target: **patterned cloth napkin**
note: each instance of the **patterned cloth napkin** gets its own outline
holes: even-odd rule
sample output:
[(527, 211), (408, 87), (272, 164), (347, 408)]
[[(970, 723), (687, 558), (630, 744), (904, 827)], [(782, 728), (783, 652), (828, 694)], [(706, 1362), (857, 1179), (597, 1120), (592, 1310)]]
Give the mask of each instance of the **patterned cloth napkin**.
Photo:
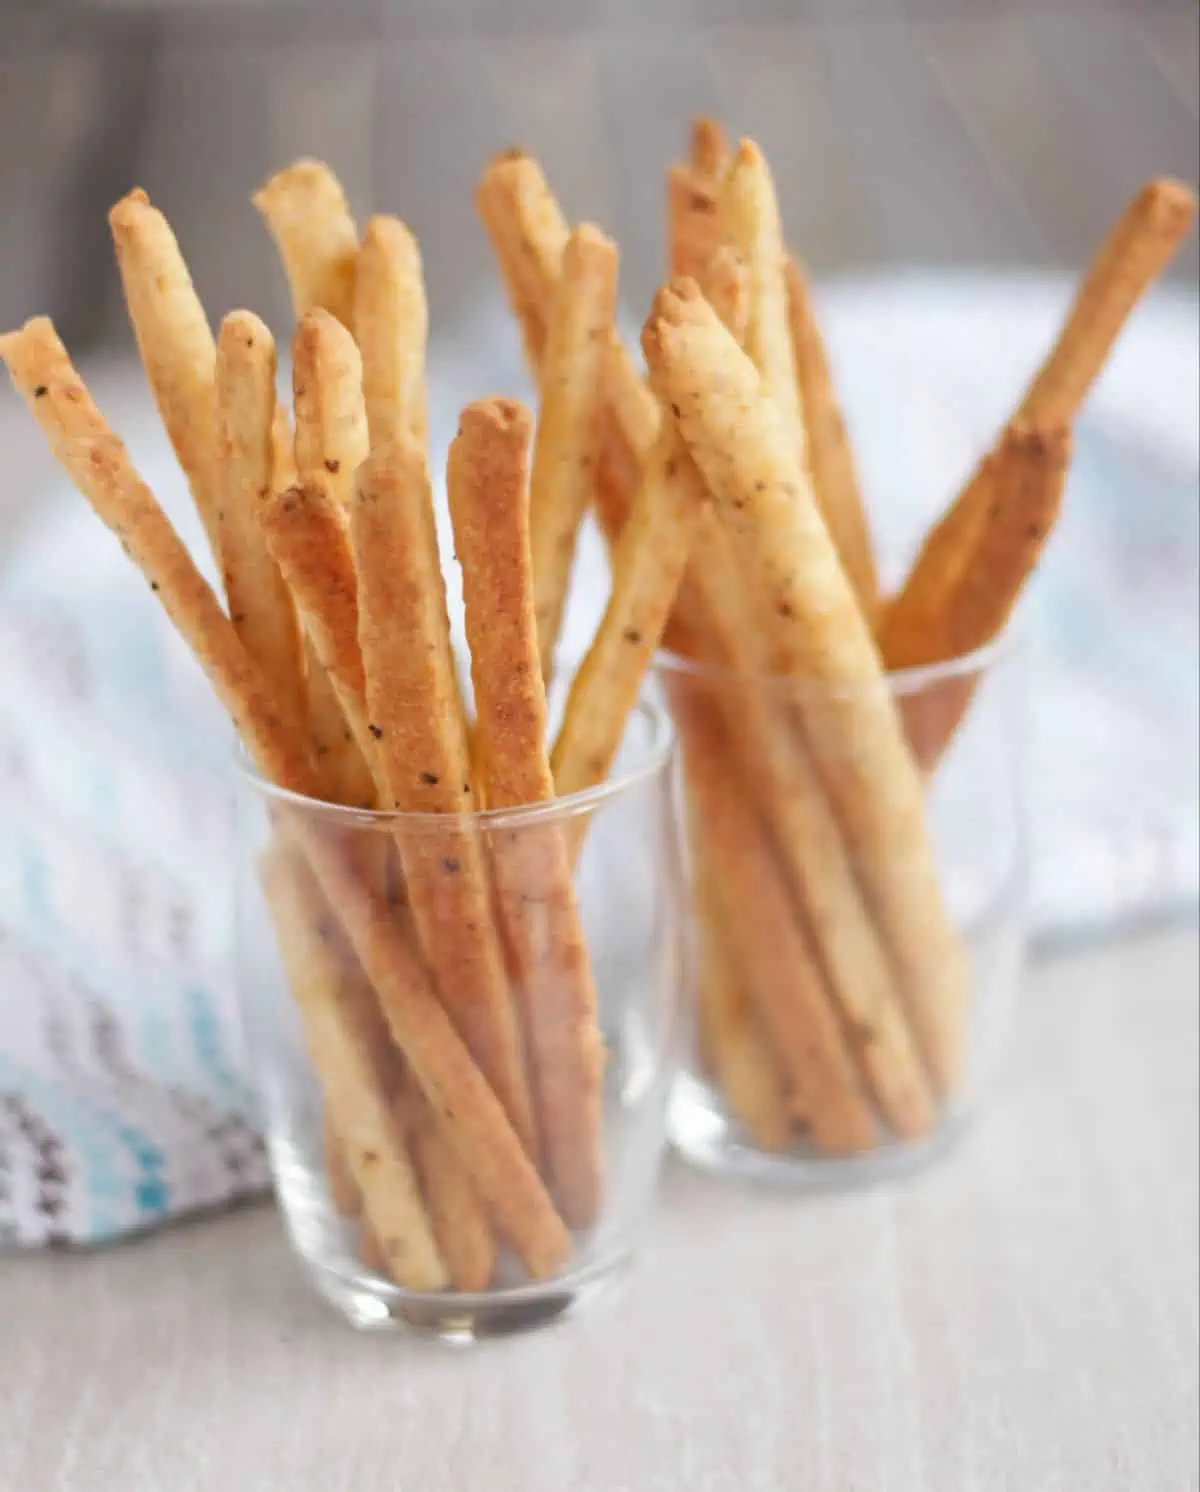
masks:
[[(0, 1244), (98, 1243), (262, 1189), (268, 1178), (243, 1056), (231, 961), (235, 838), (229, 774), (231, 735), (195, 666), (116, 547), (75, 496), (62, 493), (0, 575)], [(1029, 759), (1036, 926), (1044, 934), (1076, 932), (1195, 906), (1200, 849), (1195, 763), (1200, 735), (1197, 671), (1197, 311), (1195, 298), (1163, 292), (1137, 314), (1083, 422), (1066, 515), (1028, 608), (1033, 674)], [(1000, 422), (1057, 323), (1069, 289), (1063, 282), (911, 277), (837, 286), (824, 297), (827, 324), (883, 549), (903, 560)], [(445, 452), (459, 404), (483, 391), (524, 390), (511, 330), (499, 306), (467, 319), (471, 336), (440, 346), (431, 369), (435, 451)], [(163, 440), (141, 401), (138, 425), (124, 430), (144, 473), (200, 555), (204, 543)], [(588, 534), (564, 633), (566, 648), (582, 649), (603, 601), (604, 552)], [(129, 369), (96, 381), (102, 405), (110, 386), (129, 405)]]

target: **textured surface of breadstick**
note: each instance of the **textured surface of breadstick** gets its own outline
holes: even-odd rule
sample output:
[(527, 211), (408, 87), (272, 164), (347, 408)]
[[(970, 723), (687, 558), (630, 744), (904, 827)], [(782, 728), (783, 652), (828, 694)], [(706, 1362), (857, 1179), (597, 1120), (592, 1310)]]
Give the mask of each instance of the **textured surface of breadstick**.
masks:
[[(391, 1045), (370, 990), (336, 946), (337, 927), (304, 860), (290, 848), (276, 842), (261, 860), (263, 885), (285, 963), (289, 984), (298, 1006), (329, 1117), (338, 1136), (334, 1159), (347, 1167), (342, 1202), (360, 1201), (389, 1273), (397, 1283), (416, 1290), (438, 1290), (450, 1283), (396, 1113), (389, 1073), (385, 1064)], [(331, 1182), (340, 1174), (336, 1165), (329, 1172)]]
[(836, 392), (807, 277), (795, 256), (788, 256), (785, 265), (789, 325), (806, 437), (807, 459), (816, 500), (848, 577), (867, 617), (874, 618), (879, 601), (879, 586), (870, 534), (846, 425)]
[(719, 204), (721, 232), (747, 266), (750, 285), (750, 305), (744, 347), (779, 409), (803, 459), (805, 435), (789, 322), (785, 270), (786, 254), (774, 184), (765, 159), (754, 141), (741, 141), (722, 184)]
[(699, 281), (702, 290), (720, 319), (740, 346), (744, 344), (749, 325), (750, 303), (750, 278), (747, 266), (738, 253), (730, 245), (724, 244), (719, 246), (709, 260)]
[(611, 241), (589, 224), (574, 229), (563, 252), (561, 271), (552, 302), (540, 375), (541, 400), (534, 443), (530, 483), (530, 537), (535, 593), (535, 610), (543, 678), (549, 679), (569, 582), (578, 529), (594, 493), (606, 357), (612, 329), (616, 290), (617, 252)]
[(674, 425), (667, 421), (646, 466), (632, 513), (613, 552), (610, 600), (595, 636), (571, 686), (562, 724), (550, 759), (556, 794), (565, 797), (602, 782), (608, 775), (653, 656), (657, 650), (692, 549), (692, 542), (707, 496), (704, 484)]
[(416, 932), (445, 1006), (531, 1154), (538, 1153), (533, 1111), (525, 1080), (518, 1019), (509, 995), (503, 952), (491, 915), (487, 870), (479, 836), (458, 817), (474, 810), (468, 741), (446, 615), (443, 579), (424, 545), (425, 526), (432, 504), (423, 455), (409, 440), (376, 450), (361, 469), (352, 509), (352, 532), (359, 588), (359, 638), (366, 681), (367, 710), (389, 806), (404, 812), (446, 815), (446, 825), (399, 832), (398, 840)]
[(542, 358), (550, 308), (558, 278), (562, 256), (570, 229), (536, 161), (522, 150), (507, 150), (492, 158), (484, 172), (476, 192), (476, 205), (496, 257), (508, 296), (520, 326), (527, 359), (536, 378)]
[(259, 510), (270, 498), (275, 460), (272, 429), (275, 413), (275, 347), (267, 327), (250, 312), (234, 311), (225, 318), (219, 331), (216, 370), (216, 459), (214, 471), (220, 496), (218, 506), (220, 559), (229, 614), (240, 640), (272, 683), (280, 703), (298, 723), (304, 719), (305, 697), (303, 658), (295, 611), (286, 585), (267, 548), (258, 520)]
[(356, 282), (356, 332), (362, 359), (362, 385), (371, 444), (376, 446), (409, 434), (421, 445), (426, 436), (425, 356), (428, 333), (428, 315), (419, 247), (411, 232), (398, 218), (378, 214), (368, 220), (359, 252)]
[(288, 282), (294, 311), (298, 318), (314, 307), (324, 308), (352, 331), (358, 234), (340, 183), (328, 166), (317, 160), (301, 159), (271, 177), (255, 193), (252, 201), (264, 219), (278, 249)]
[(953, 1088), (961, 1071), (967, 970), (964, 951), (946, 914), (925, 822), (922, 783), (882, 675), (880, 658), (798, 463), (790, 429), (764, 391), (756, 372), (692, 282), (681, 281), (659, 292), (645, 338), (647, 358), (700, 469), (708, 481), (763, 621), (772, 671), (827, 689), (805, 693), (802, 703), (806, 734), (894, 959), (926, 1061), (943, 1090)]
[(686, 780), (692, 809), (704, 825), (707, 869), (732, 951), (778, 1056), (787, 1083), (794, 1088), (817, 1147), (830, 1153), (852, 1153), (872, 1146), (876, 1130), (822, 977), (773, 867), (765, 835), (742, 788), (729, 773), (719, 723), (710, 703), (693, 689), (672, 687), (671, 698), (683, 745)]
[(347, 517), (321, 484), (307, 483), (276, 493), (260, 507), (259, 522), (267, 544), (290, 590), (320, 664), (333, 684), (345, 719), (365, 759), (372, 760), (376, 743), (368, 728), (363, 667), (358, 640), (357, 583)]
[[(555, 793), (545, 746), (546, 703), (538, 656), (528, 535), (527, 448), (531, 422), (524, 408), (507, 400), (486, 400), (465, 409), (449, 457), (448, 488), (457, 551), (462, 567), (467, 636), (470, 644), (478, 729), (488, 772), (488, 801), (492, 810), (550, 801)], [(585, 1227), (596, 1218), (602, 1185), (601, 1122), (602, 1048), (596, 1024), (596, 998), (561, 829), (552, 823), (499, 829), (491, 836), (498, 900), (514, 964), (514, 992), (522, 1004), (543, 1152), (563, 1215), (572, 1226)]]
[[(101, 418), (47, 319), (41, 318), (0, 339), (0, 354), (58, 458), (104, 523), (114, 531), (157, 593), (170, 619), (195, 654), (262, 777), (299, 794), (316, 798), (316, 777), (306, 745), (275, 706), (269, 688), (151, 493), (134, 471), (123, 446)], [(303, 849), (362, 966), (375, 987), (394, 1037), (445, 1124), (504, 1236), (534, 1275), (552, 1274), (569, 1255), (570, 1239), (498, 1102), (453, 1029), (384, 900), (363, 883), (347, 850), (303, 818), (292, 818), (288, 830)]]
[(128, 311), (153, 396), (183, 471), (215, 557), (219, 556), (218, 496), (214, 488), (213, 462), (215, 447), (213, 396), (216, 350), (212, 331), (169, 223), (141, 189), (135, 189), (110, 209), (109, 220)]
[[(788, 1145), (790, 1126), (787, 1097), (777, 1063), (760, 1029), (743, 983), (743, 977), (732, 956), (721, 907), (706, 864), (707, 853), (697, 824), (689, 837), (697, 860), (692, 896), (699, 941), (697, 955), (699, 962), (698, 1013), (714, 1076), (732, 1115), (757, 1145), (769, 1151), (781, 1151)], [(795, 1107), (803, 1101), (793, 1083)]]
[(398, 1102), (434, 1232), (453, 1287), (463, 1291), (479, 1291), (488, 1288), (496, 1265), (496, 1244), (483, 1203), (436, 1114), (419, 1088), (407, 1077), (401, 1081)]
[(341, 508), (347, 508), (353, 489), (355, 472), (368, 453), (369, 441), (367, 418), (363, 395), (363, 363), (353, 338), (336, 318), (322, 310), (312, 310), (302, 317), (293, 338), (294, 452), (299, 480), (322, 484)]
[(384, 900), (363, 883), (346, 851), (309, 822), (298, 818), (289, 820), (289, 830), (303, 848), (328, 900), (337, 912), (362, 967), (373, 984), (395, 1040), (440, 1119), (490, 1211), (493, 1222), (534, 1277), (543, 1278), (560, 1268), (570, 1253), (570, 1238), (498, 1099), (463, 1045)]
[(855, 1049), (882, 1115), (899, 1135), (913, 1139), (930, 1131), (937, 1112), (878, 931), (864, 901), (844, 839), (806, 743), (794, 728), (792, 692), (764, 680), (768, 658), (758, 639), (757, 622), (724, 535), (713, 523), (703, 522), (696, 538), (691, 575), (690, 613), (700, 620), (709, 660), (731, 671), (706, 686), (697, 681), (686, 687), (705, 691), (723, 719), (729, 769), (747, 786), (765, 823), (771, 826), (779, 867), (801, 912), (814, 950), (845, 1027), (860, 1034)]
[(1104, 363), (1120, 329), (1136, 302), (1172, 259), (1193, 223), (1196, 206), (1195, 194), (1183, 183), (1166, 178), (1148, 182), (1129, 204), (1088, 267), (1055, 345), (1031, 384), (1018, 411), (1018, 417), (1050, 427), (1070, 425)]
[(714, 252), (723, 240), (718, 208), (718, 183), (716, 178), (702, 178), (692, 166), (676, 164), (669, 168), (667, 179), (668, 262), (671, 275), (686, 275), (701, 281)]

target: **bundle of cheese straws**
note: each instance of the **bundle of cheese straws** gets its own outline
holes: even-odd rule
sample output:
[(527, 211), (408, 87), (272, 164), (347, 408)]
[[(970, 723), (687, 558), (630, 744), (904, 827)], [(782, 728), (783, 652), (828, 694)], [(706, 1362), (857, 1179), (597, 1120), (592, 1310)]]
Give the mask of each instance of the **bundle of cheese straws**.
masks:
[[(63, 465), (141, 571), (206, 672), (262, 779), (306, 800), (445, 818), (437, 839), (395, 831), (367, 850), (278, 803), (260, 873), (326, 1111), (329, 1190), (361, 1220), (365, 1257), (403, 1286), (485, 1288), (502, 1241), (534, 1279), (560, 1271), (603, 1207), (602, 1038), (573, 882), (580, 835), (553, 830), (530, 852), (481, 847), (469, 814), (545, 802), (603, 783), (659, 645), (706, 666), (830, 685), (819, 710), (782, 715), (739, 693), (735, 719), (697, 693), (673, 693), (686, 761), (697, 915), (738, 967), (739, 1012), (705, 1002), (705, 1047), (731, 1106), (763, 1144), (783, 1144), (800, 1115), (819, 1148), (839, 1153), (874, 1144), (877, 1116), (903, 1136), (926, 1132), (959, 1078), (967, 973), (928, 847), (922, 787), (970, 702), (964, 690), (903, 716), (879, 682), (886, 672), (966, 653), (1000, 632), (1050, 530), (1062, 491), (1071, 422), (1123, 320), (1188, 229), (1192, 195), (1173, 182), (1152, 182), (1131, 204), (1089, 270), (1062, 335), (1010, 424), (927, 543), (898, 596), (881, 599), (854, 467), (804, 273), (784, 245), (774, 187), (760, 150), (698, 120), (689, 161), (669, 172), (670, 280), (657, 295), (643, 335), (648, 379), (613, 330), (618, 251), (595, 226), (568, 224), (533, 158), (502, 152), (483, 171), (476, 200), (539, 392), (536, 419), (511, 399), (489, 398), (463, 409), (446, 476), (471, 657), (474, 718), (467, 717), (451, 644), (426, 445), (426, 307), (418, 245), (398, 218), (375, 215), (360, 234), (332, 172), (302, 160), (267, 181), (254, 200), (278, 246), (295, 309), (292, 410), (277, 404), (273, 337), (256, 315), (236, 309), (213, 332), (167, 220), (135, 189), (109, 215), (129, 313), (149, 382), (221, 570), (224, 605), (206, 584), (43, 317), (0, 339), (0, 354)], [(545, 702), (580, 524), (590, 510), (611, 547), (611, 594), (551, 746)]]

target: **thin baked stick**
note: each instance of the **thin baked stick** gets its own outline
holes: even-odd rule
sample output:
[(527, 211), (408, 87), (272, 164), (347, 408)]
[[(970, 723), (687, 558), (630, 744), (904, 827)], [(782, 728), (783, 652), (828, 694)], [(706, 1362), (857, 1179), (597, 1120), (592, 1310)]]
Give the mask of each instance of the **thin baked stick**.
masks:
[(733, 149), (721, 123), (710, 116), (697, 116), (692, 121), (689, 140), (689, 156), (691, 167), (702, 178), (714, 180), (722, 176), (728, 168)]
[(744, 344), (749, 326), (751, 303), (750, 274), (745, 262), (731, 245), (721, 244), (709, 260), (699, 281), (702, 290), (720, 319), (740, 346)]
[(258, 510), (270, 497), (274, 469), (273, 424), (275, 417), (275, 347), (268, 328), (249, 311), (233, 311), (223, 320), (218, 337), (215, 377), (216, 439), (215, 477), (220, 497), (218, 507), (220, 559), (229, 614), (241, 642), (272, 683), (280, 703), (298, 723), (304, 719), (305, 693), (303, 658), (295, 611), (286, 585), (268, 551), (258, 521)]
[[(336, 944), (337, 928), (305, 861), (289, 846), (276, 841), (261, 859), (260, 868), (267, 904), (273, 918), (288, 981), (301, 1014), (307, 1044), (337, 1138), (334, 1154), (347, 1170), (341, 1210), (349, 1210), (350, 1201), (363, 1205), (370, 1231), (380, 1247), (386, 1270), (398, 1284), (417, 1290), (439, 1290), (450, 1280), (425, 1207), (391, 1097), (394, 1076), (385, 1071), (390, 1042), (369, 986)], [(337, 1165), (328, 1171), (331, 1181), (340, 1173)]]
[[(735, 962), (708, 860), (708, 852), (696, 814), (688, 837), (696, 860), (692, 896), (698, 936), (698, 1013), (714, 1076), (734, 1117), (758, 1147), (774, 1153), (787, 1148), (790, 1127), (788, 1098), (777, 1062), (762, 1033), (743, 984), (743, 976)], [(802, 1096), (793, 1082), (790, 1098), (793, 1111), (802, 1106)]]
[(378, 214), (368, 220), (359, 252), (356, 282), (356, 332), (362, 360), (362, 386), (371, 445), (378, 446), (408, 435), (423, 447), (427, 428), (425, 373), (428, 314), (419, 246), (410, 231), (398, 218)]
[[(1087, 269), (1058, 338), (1028, 388), (1014, 418), (1047, 428), (1068, 427), (1076, 416), (1131, 310), (1172, 258), (1189, 229), (1195, 212), (1195, 195), (1182, 183), (1159, 179), (1144, 186), (1123, 213)], [(929, 533), (899, 593), (885, 607), (879, 623), (880, 647), (889, 669), (919, 666), (929, 660), (930, 639), (937, 636), (937, 623), (968, 564), (992, 496), (992, 472), (985, 457), (948, 511)]]
[(1123, 324), (1142, 295), (1167, 266), (1190, 229), (1196, 210), (1196, 194), (1181, 182), (1165, 178), (1147, 182), (1129, 204), (1088, 267), (1056, 343), (1026, 392), (1015, 417), (1050, 428), (1070, 425), (1098, 375)]
[(213, 461), (215, 448), (213, 394), (217, 346), (170, 224), (141, 189), (135, 189), (110, 209), (109, 220), (128, 311), (151, 391), (203, 524), (214, 557), (220, 559), (219, 496), (214, 483)]
[(718, 209), (718, 179), (702, 178), (692, 166), (672, 164), (667, 173), (668, 265), (671, 275), (686, 275), (701, 280), (715, 251), (724, 240)]
[(347, 329), (354, 330), (355, 269), (359, 237), (340, 182), (327, 165), (314, 159), (300, 159), (269, 178), (253, 195), (252, 202), (263, 217), (280, 254), (297, 319), (313, 308), (322, 308), (338, 318)]
[(594, 493), (606, 351), (612, 332), (618, 257), (613, 242), (587, 223), (574, 230), (563, 252), (561, 273), (552, 304), (540, 376), (541, 399), (533, 450), (530, 484), (530, 537), (538, 641), (543, 678), (549, 681), (574, 555), (578, 529)]
[[(531, 372), (538, 381), (550, 312), (561, 271), (562, 256), (569, 234), (569, 227), (537, 163), (522, 151), (509, 151), (495, 157), (483, 173), (475, 200), (497, 260), (512, 309), (520, 324)], [(657, 404), (621, 341), (614, 337), (606, 368), (606, 395), (626, 441), (639, 463), (646, 458), (657, 434), (659, 418)]]
[(368, 454), (369, 438), (363, 391), (363, 363), (357, 346), (343, 325), (327, 312), (317, 309), (302, 315), (292, 342), (294, 415), (295, 419), (294, 453), (299, 481), (322, 484), (339, 507), (347, 508), (353, 491), (355, 471)]
[(891, 950), (926, 1062), (943, 1092), (955, 1088), (962, 1069), (967, 970), (965, 954), (946, 912), (925, 821), (922, 783), (884, 680), (879, 655), (798, 463), (792, 432), (746, 358), (693, 283), (681, 280), (659, 291), (644, 340), (647, 358), (693, 457), (708, 482), (760, 616), (772, 671), (812, 685), (800, 702), (807, 739), (843, 827), (849, 849)]
[[(8, 364), (14, 382), (45, 431), (54, 452), (105, 524), (112, 529), (159, 597), (172, 622), (188, 642), (264, 776), (297, 792), (312, 796), (317, 782), (304, 735), (294, 719), (277, 707), (262, 670), (249, 655), (147, 487), (139, 480), (118, 437), (108, 428), (74, 370), (49, 321), (40, 318), (0, 341), (0, 354)], [(342, 1079), (318, 1060), (318, 1072), (327, 1085)], [(389, 1156), (389, 1164), (402, 1169), (407, 1159), (401, 1154)], [(325, 986), (327, 1005), (335, 999), (337, 985)], [(316, 980), (303, 986), (310, 994), (321, 986)], [(292, 961), (305, 962), (295, 949), (289, 950)]]
[(752, 140), (742, 140), (721, 186), (719, 214), (722, 235), (746, 264), (750, 282), (750, 307), (744, 347), (793, 437), (800, 460), (805, 458), (805, 433), (788, 317), (787, 288), (784, 273), (786, 253), (774, 184), (764, 156)]
[(459, 816), (475, 809), (467, 732), (459, 695), (441, 572), (426, 550), (423, 534), (433, 506), (423, 454), (409, 439), (375, 451), (359, 471), (351, 528), (358, 581), (358, 627), (370, 727), (389, 807), (405, 812), (446, 815), (445, 827), (421, 826), (397, 835), (416, 933), (448, 1013), (504, 1106), (530, 1155), (538, 1154), (533, 1110), (526, 1086), (518, 1022), (509, 994), (503, 951), (491, 915), (487, 872), (480, 838)]
[(369, 764), (374, 760), (375, 740), (369, 729), (362, 658), (358, 640), (358, 585), (349, 533), (349, 520), (322, 484), (307, 483), (274, 494), (259, 510), (258, 519), (267, 545), (288, 586), (320, 665), (329, 676), (346, 722), (363, 757)]
[[(327, 1106), (323, 1124), (322, 1144), (326, 1181), (331, 1201), (339, 1214), (349, 1217), (359, 1216), (362, 1203), (362, 1197), (344, 1146), (338, 1136), (335, 1121)], [(289, 935), (279, 914), (272, 914), (286, 970), (294, 964), (296, 976), (311, 979), (316, 977), (313, 967), (307, 960), (301, 961), (298, 950), (290, 951), (282, 946), (285, 938)], [(292, 983), (292, 976), (289, 972), (289, 987)]]
[(776, 1050), (789, 1089), (810, 1126), (815, 1145), (826, 1153), (855, 1153), (872, 1147), (876, 1137), (871, 1111), (860, 1090), (852, 1059), (818, 968), (772, 864), (767, 840), (743, 791), (726, 767), (727, 757), (716, 712), (697, 689), (676, 683), (669, 692), (683, 747), (686, 782), (693, 811), (705, 825), (706, 860), (724, 928), (760, 1016)]
[(487, 1288), (495, 1271), (497, 1249), (495, 1239), (484, 1206), (434, 1110), (414, 1083), (404, 1078), (399, 1091), (398, 1103), (430, 1216), (430, 1220), (453, 1287), (463, 1291), (480, 1291)]
[[(1045, 431), (1019, 422), (1007, 429), (989, 462), (991, 499), (967, 565), (929, 636), (930, 663), (968, 656), (1000, 636), (1029, 577), (1033, 572), (1059, 515), (1070, 458), (1071, 440), (1068, 430)], [(901, 710), (911, 747), (924, 772), (932, 772), (956, 731), (973, 697), (980, 675), (972, 670), (930, 682), (900, 697)]]
[(808, 279), (795, 256), (787, 256), (785, 271), (790, 332), (807, 444), (807, 460), (817, 503), (842, 563), (867, 618), (874, 619), (879, 603), (879, 585), (871, 539), (846, 425), (836, 393)]
[(761, 817), (771, 828), (780, 870), (798, 907), (845, 1028), (862, 1037), (855, 1049), (882, 1115), (896, 1133), (911, 1139), (929, 1133), (938, 1114), (879, 934), (858, 887), (847, 846), (804, 740), (798, 735), (788, 712), (793, 692), (773, 687), (766, 677), (769, 658), (758, 640), (757, 621), (723, 532), (707, 513), (697, 534), (689, 580), (689, 613), (699, 620), (700, 657), (730, 671), (714, 683), (711, 697), (723, 720), (731, 774), (750, 784)]
[[(466, 627), (471, 652), (477, 719), (488, 774), (487, 797), (492, 810), (549, 802), (556, 794), (545, 747), (546, 701), (538, 660), (528, 528), (527, 449), (531, 420), (521, 405), (495, 398), (464, 409), (448, 463), (448, 491), (457, 551), (462, 566)], [(601, 1103), (602, 1046), (596, 1022), (596, 996), (572, 884), (565, 841), (557, 824), (498, 828), (491, 841), (498, 901), (515, 969), (514, 992), (522, 1005), (542, 1145), (554, 1192), (567, 1222), (586, 1228), (596, 1217), (602, 1188)]]
[[(63, 466), (105, 524), (122, 539), (226, 708), (257, 770), (264, 778), (302, 796), (316, 797), (316, 777), (305, 743), (275, 706), (268, 687), (156, 501), (134, 471), (122, 444), (101, 418), (47, 319), (41, 318), (0, 339), (0, 355)], [(302, 848), (363, 969), (375, 987), (394, 1039), (438, 1113), (501, 1231), (533, 1274), (542, 1278), (560, 1267), (570, 1252), (569, 1238), (502, 1108), (456, 1034), (385, 901), (359, 878), (351, 855), (319, 826), (299, 815), (283, 818), (287, 833)]]
[(667, 422), (644, 470), (640, 490), (613, 554), (610, 598), (596, 635), (571, 685), (564, 716), (551, 758), (556, 795), (564, 797), (598, 784), (607, 777), (646, 674), (658, 648), (692, 548), (693, 537), (707, 498), (705, 485), (673, 425)]
[(527, 359), (535, 379), (542, 360), (550, 310), (570, 229), (536, 161), (522, 150), (510, 149), (495, 155), (484, 170), (476, 194), (476, 205), (500, 268), (505, 288), (520, 326)]

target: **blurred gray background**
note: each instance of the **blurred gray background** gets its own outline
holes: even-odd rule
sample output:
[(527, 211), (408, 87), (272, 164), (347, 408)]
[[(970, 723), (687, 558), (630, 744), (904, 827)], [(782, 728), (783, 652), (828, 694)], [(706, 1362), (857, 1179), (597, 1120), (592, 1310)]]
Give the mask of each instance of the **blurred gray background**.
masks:
[[(547, 0), (158, 0), (98, 1), (0, 0), (0, 325), (47, 309), (76, 349), (127, 337), (103, 216), (107, 205), (136, 181), (170, 214), (213, 319), (236, 302), (285, 325), (283, 279), (247, 196), (263, 176), (299, 152), (324, 155), (343, 177), (355, 210), (392, 209), (410, 221), (424, 245), (435, 329), (447, 330), (493, 276), (470, 190), (488, 153), (518, 140), (539, 155), (570, 214), (595, 218), (622, 242), (626, 306), (640, 314), (660, 273), (663, 164), (680, 153), (688, 116), (709, 110), (764, 144), (778, 177), (789, 234), (820, 276), (891, 265), (1081, 265), (1125, 197), (1150, 173), (1199, 177), (1197, 0), (794, 0), (593, 0), (575, 5)], [(1198, 250), (1193, 236), (1173, 273), (1195, 280)]]

